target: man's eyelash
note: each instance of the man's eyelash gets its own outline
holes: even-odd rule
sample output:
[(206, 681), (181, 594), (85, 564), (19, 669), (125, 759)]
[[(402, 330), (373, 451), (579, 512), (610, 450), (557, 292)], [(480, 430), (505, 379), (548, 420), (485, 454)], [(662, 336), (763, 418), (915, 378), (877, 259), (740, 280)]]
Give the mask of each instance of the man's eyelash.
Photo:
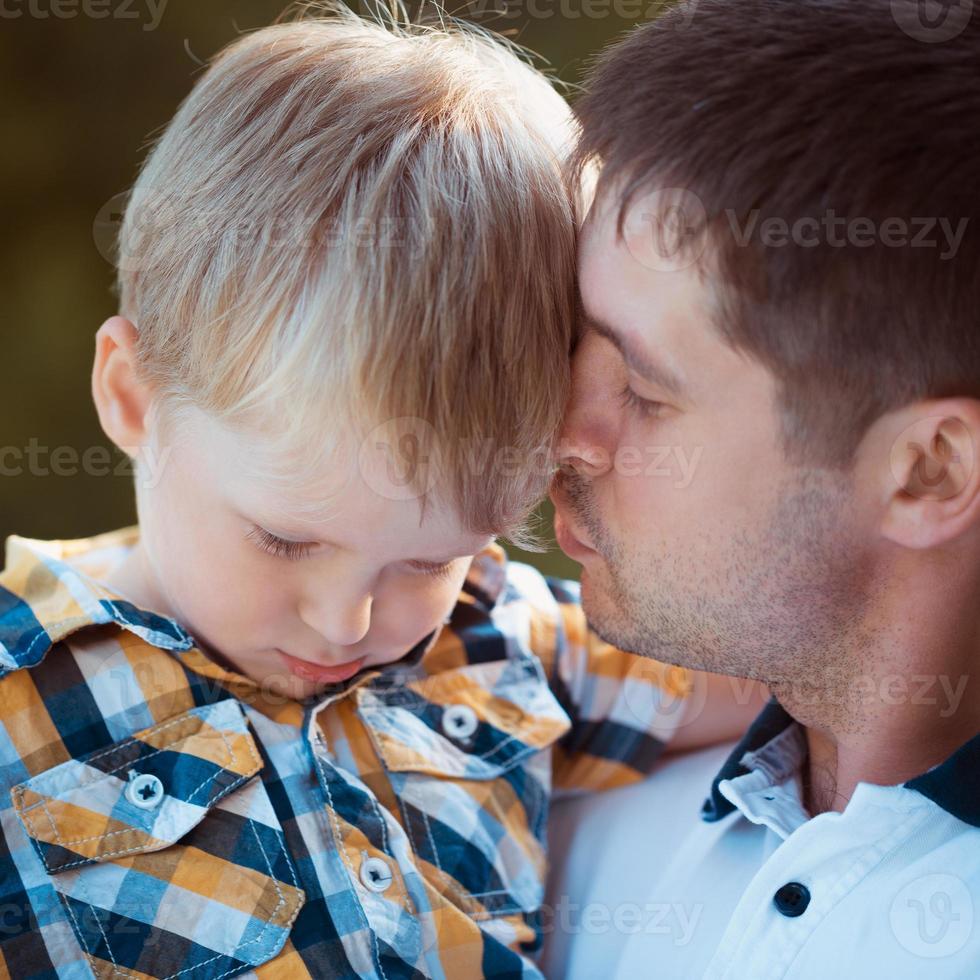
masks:
[(627, 383), (620, 394), (621, 402), (624, 408), (632, 409), (638, 413), (643, 417), (653, 417), (657, 415), (662, 407), (662, 403), (645, 399), (638, 395)]
[(292, 560), (298, 560), (309, 554), (314, 546), (311, 542), (297, 542), (284, 539), (256, 525), (251, 528), (247, 535), (265, 552), (276, 557)]

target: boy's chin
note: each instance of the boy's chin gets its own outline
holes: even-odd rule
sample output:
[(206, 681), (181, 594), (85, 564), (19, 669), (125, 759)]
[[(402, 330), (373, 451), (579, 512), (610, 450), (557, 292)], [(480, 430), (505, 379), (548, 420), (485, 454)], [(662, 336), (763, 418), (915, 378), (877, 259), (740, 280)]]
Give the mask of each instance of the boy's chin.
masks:
[(327, 688), (328, 684), (296, 677), (283, 669), (273, 671), (251, 671), (246, 674), (259, 686), (263, 699), (272, 704), (281, 704), (287, 701), (302, 701), (315, 696)]

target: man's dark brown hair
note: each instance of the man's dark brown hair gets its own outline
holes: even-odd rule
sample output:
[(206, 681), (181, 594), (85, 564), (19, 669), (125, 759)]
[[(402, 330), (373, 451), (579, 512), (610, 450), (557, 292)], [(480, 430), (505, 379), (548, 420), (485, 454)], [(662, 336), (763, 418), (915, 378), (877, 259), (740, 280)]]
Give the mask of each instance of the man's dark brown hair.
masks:
[(870, 423), (889, 410), (925, 397), (980, 396), (980, 12), (978, 8), (956, 37), (933, 44), (909, 34), (906, 26), (918, 16), (918, 0), (861, 0), (700, 0), (639, 28), (600, 58), (577, 110), (584, 130), (577, 163), (595, 160), (603, 166), (597, 191), (620, 194), (621, 218), (639, 194), (659, 188), (682, 188), (705, 205), (707, 246), (701, 266), (720, 285), (718, 327), (729, 342), (760, 360), (779, 379), (788, 450), (792, 456), (827, 465), (846, 465)]

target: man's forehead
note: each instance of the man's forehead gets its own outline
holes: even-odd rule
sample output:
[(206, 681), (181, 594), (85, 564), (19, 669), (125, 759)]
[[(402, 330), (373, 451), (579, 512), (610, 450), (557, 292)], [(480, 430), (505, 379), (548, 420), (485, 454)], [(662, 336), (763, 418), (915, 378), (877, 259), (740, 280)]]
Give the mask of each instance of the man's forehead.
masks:
[(580, 305), (585, 328), (590, 320), (602, 324), (599, 334), (616, 334), (621, 349), (631, 349), (683, 381), (685, 394), (697, 405), (717, 404), (725, 411), (737, 394), (753, 405), (758, 396), (773, 403), (776, 380), (760, 362), (730, 344), (719, 329), (718, 318), (722, 311), (709, 265), (698, 263), (670, 270), (648, 268), (637, 261), (615, 228), (615, 211), (596, 211), (593, 223), (583, 230), (579, 274)]
[(711, 324), (707, 288), (695, 268), (666, 271), (647, 268), (637, 261), (624, 241), (615, 234), (614, 217), (607, 217), (583, 234), (579, 273), (580, 308), (585, 328), (592, 326), (622, 349), (635, 352), (637, 361), (646, 360), (662, 369), (661, 373), (688, 383), (693, 381), (691, 360), (701, 356), (719, 339)]

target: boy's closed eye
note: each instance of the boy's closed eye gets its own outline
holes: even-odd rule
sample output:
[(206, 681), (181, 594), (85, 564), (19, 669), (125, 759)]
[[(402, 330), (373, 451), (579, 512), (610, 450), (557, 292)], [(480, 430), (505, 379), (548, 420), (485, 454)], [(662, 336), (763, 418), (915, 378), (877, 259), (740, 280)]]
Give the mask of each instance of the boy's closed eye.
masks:
[[(311, 541), (298, 541), (282, 537), (257, 524), (253, 524), (245, 536), (251, 540), (265, 553), (275, 557), (293, 561), (301, 560), (309, 555), (319, 546), (319, 542)], [(418, 559), (411, 559), (404, 562), (405, 566), (418, 573), (438, 578), (448, 577), (454, 570), (456, 563), (467, 556), (461, 556), (443, 561), (429, 561)]]

